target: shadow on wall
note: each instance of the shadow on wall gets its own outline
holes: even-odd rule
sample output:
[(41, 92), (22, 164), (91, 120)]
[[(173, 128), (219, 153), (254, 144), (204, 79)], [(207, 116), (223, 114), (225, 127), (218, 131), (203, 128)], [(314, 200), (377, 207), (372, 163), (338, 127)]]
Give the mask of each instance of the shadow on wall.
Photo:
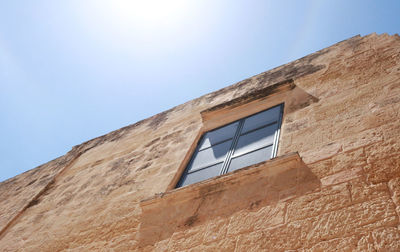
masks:
[(167, 192), (141, 202), (142, 211), (140, 228), (137, 237), (140, 248), (168, 238), (175, 232), (187, 229), (210, 221), (218, 217), (228, 218), (237, 211), (255, 212), (266, 206), (273, 207), (279, 203), (295, 198), (320, 188), (321, 182), (310, 170), (297, 153), (292, 153), (244, 168), (228, 174)]

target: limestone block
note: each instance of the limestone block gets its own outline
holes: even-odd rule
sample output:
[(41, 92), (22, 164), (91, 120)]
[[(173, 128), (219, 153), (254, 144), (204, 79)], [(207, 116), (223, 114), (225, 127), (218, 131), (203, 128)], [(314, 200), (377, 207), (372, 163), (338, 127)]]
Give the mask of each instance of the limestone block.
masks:
[(386, 183), (372, 184), (367, 183), (366, 181), (360, 180), (353, 180), (347, 184), (348, 188), (351, 193), (351, 199), (353, 204), (355, 204), (372, 200), (382, 198), (390, 197), (390, 193), (389, 191)]
[(228, 236), (231, 236), (250, 231), (265, 230), (284, 223), (286, 203), (279, 203), (275, 205), (265, 206), (261, 208), (257, 211), (252, 211), (244, 210), (236, 213), (231, 216), (228, 228)]
[(347, 236), (375, 229), (384, 226), (394, 226), (398, 222), (398, 218), (396, 214), (394, 205), (391, 201), (389, 196), (376, 199), (357, 204), (344, 208), (307, 219), (291, 222), (300, 226), (302, 231), (299, 237), (303, 242), (306, 247), (317, 243), (320, 241), (333, 239), (339, 237)]
[(301, 157), (303, 158), (306, 163), (312, 163), (329, 158), (330, 158), (339, 153), (342, 151), (342, 145), (336, 142), (332, 142), (325, 145), (319, 146), (319, 148), (310, 150), (305, 152), (300, 152)]
[(358, 168), (354, 168), (347, 170), (345, 170), (323, 178), (321, 180), (321, 184), (323, 187), (337, 184), (341, 183), (358, 178), (364, 175), (364, 172), (362, 168), (360, 167), (356, 167)]
[(290, 224), (266, 230), (253, 232), (245, 233), (239, 236), (238, 237), (236, 251), (277, 251), (294, 250), (300, 248), (302, 242), (300, 238), (302, 234), (301, 226), (297, 224)]
[(287, 221), (290, 222), (297, 220), (305, 219), (311, 217), (319, 215), (351, 205), (351, 196), (348, 188), (348, 184), (343, 183), (338, 185), (330, 187), (324, 188), (320, 191), (295, 198), (293, 201), (288, 204), (287, 217)]
[(351, 150), (366, 146), (380, 142), (383, 140), (383, 132), (373, 128), (374, 129), (369, 129), (356, 134), (350, 135), (348, 137), (340, 139), (340, 143), (342, 144), (342, 148), (344, 152)]

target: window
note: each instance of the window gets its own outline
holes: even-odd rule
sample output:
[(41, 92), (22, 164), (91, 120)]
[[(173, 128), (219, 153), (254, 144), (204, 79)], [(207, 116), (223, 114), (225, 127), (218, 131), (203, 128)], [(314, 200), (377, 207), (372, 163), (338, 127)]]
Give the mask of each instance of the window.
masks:
[(181, 178), (176, 187), (180, 187), (191, 184), (230, 172), (241, 168), (267, 160), (276, 156), (280, 128), (283, 109), (283, 103), (267, 110), (258, 113), (236, 121), (229, 124), (205, 133), (200, 140), (194, 153)]

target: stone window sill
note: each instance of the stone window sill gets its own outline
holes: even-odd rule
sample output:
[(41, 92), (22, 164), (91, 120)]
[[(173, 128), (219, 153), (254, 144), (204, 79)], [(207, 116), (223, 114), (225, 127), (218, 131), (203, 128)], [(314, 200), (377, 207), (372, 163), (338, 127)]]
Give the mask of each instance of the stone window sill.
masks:
[[(142, 239), (162, 239), (168, 236), (168, 233), (182, 227), (192, 226), (205, 220), (209, 220), (218, 216), (227, 216), (235, 212), (245, 208), (250, 208), (273, 203), (274, 202), (287, 200), (319, 187), (320, 182), (304, 163), (298, 153), (292, 153), (257, 164), (217, 177), (159, 194), (147, 199), (143, 200), (140, 204), (142, 211), (141, 229), (139, 234)], [(168, 224), (168, 232), (162, 227)]]

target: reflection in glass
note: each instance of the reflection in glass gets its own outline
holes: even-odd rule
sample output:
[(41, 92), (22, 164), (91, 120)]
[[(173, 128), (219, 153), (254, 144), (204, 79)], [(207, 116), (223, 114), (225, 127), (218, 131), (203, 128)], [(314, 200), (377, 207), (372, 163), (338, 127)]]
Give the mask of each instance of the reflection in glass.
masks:
[(280, 116), (280, 106), (278, 106), (262, 112), (249, 117), (245, 120), (244, 125), (242, 131), (242, 133), (244, 133), (268, 124), (275, 122), (277, 122)]
[(229, 172), (248, 166), (264, 161), (271, 158), (272, 149), (272, 145), (267, 147), (266, 147), (237, 157), (232, 159), (230, 164), (229, 167), (228, 172)]
[(223, 163), (219, 163), (219, 164), (214, 165), (207, 168), (203, 169), (190, 173), (186, 174), (182, 179), (181, 182), (181, 186), (185, 186), (186, 185), (195, 183), (212, 177), (218, 176), (222, 167)]
[(199, 149), (201, 150), (221, 142), (225, 140), (233, 138), (237, 129), (239, 122), (235, 122), (235, 123), (230, 124), (221, 128), (211, 131), (205, 134), (200, 145), (199, 144)]
[(262, 147), (264, 146), (271, 145), (273, 144), (275, 132), (277, 127), (277, 123), (272, 125), (268, 126), (254, 131), (246, 134), (239, 137), (237, 145), (235, 149), (234, 156), (237, 156), (248, 152)]
[(213, 164), (217, 163), (224, 160), (227, 153), (232, 143), (232, 140), (231, 140), (212, 146), (212, 148), (209, 148), (198, 151), (189, 166), (189, 171), (207, 166)]

